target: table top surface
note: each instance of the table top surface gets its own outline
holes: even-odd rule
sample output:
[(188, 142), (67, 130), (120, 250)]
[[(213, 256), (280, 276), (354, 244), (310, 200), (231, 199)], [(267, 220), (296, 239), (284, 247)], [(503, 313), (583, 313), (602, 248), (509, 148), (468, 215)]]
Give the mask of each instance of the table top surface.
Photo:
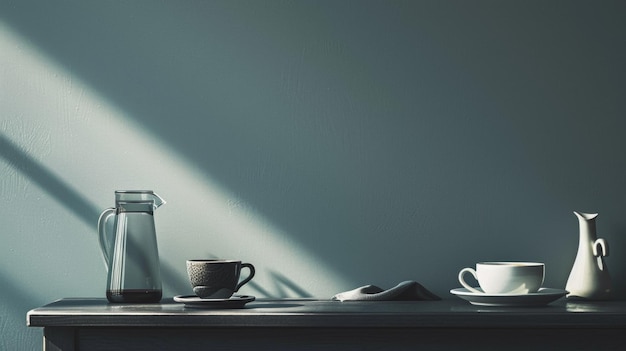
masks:
[(190, 308), (171, 299), (165, 299), (155, 304), (113, 304), (102, 298), (66, 298), (27, 312), (27, 325), (34, 327), (90, 327), (101, 326), (116, 327), (123, 326), (146, 327), (343, 327), (424, 327), (519, 328), (569, 328), (573, 327), (626, 328), (626, 301), (584, 302), (561, 299), (545, 306), (533, 307), (491, 307), (475, 306), (461, 299), (434, 301), (355, 301), (343, 302), (328, 300), (302, 299), (257, 299), (238, 309), (204, 309)]

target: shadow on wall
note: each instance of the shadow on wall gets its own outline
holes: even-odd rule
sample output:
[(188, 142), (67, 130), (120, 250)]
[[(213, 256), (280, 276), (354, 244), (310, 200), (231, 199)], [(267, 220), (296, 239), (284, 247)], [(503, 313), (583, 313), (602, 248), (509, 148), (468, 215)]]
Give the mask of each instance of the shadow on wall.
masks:
[[(560, 267), (568, 264), (552, 249), (564, 239), (563, 228), (569, 228), (568, 212), (579, 204), (609, 208), (610, 218), (621, 218), (616, 207), (622, 205), (624, 165), (612, 163), (613, 172), (594, 172), (620, 156), (623, 149), (623, 70), (619, 70), (625, 50), (621, 43), (623, 3), (598, 8), (574, 1), (570, 7), (504, 2), (483, 7), (461, 1), (447, 1), (437, 5), (420, 2), (335, 2), (325, 7), (316, 2), (283, 3), (214, 1), (105, 3), (101, 2), (42, 2), (31, 8), (27, 1), (0, 4), (0, 11), (8, 23), (159, 138), (253, 206), (306, 249), (356, 281), (386, 285), (405, 279), (439, 283), (438, 294), (452, 287), (457, 269), (478, 259), (549, 259)], [(431, 269), (417, 260), (440, 262), (440, 270)], [(99, 212), (90, 207), (87, 215), (91, 224)], [(445, 248), (451, 259), (443, 259), (435, 248)], [(390, 259), (387, 267), (374, 258), (383, 255)], [(598, 107), (602, 117), (588, 123)], [(372, 275), (391, 281), (370, 282)], [(595, 26), (580, 26), (593, 17)], [(580, 169), (581, 154), (589, 166)], [(76, 193), (65, 200), (81, 200)], [(540, 246), (551, 233), (551, 242)], [(400, 276), (389, 276), (390, 267)]]
[[(90, 226), (97, 222), (101, 211), (61, 179), (36, 161), (30, 156), (10, 141), (7, 137), (0, 133), (0, 157), (4, 158), (11, 166), (18, 170), (41, 187), (45, 191), (75, 214), (84, 222)], [(290, 296), (305, 297), (310, 297), (310, 294), (283, 275), (277, 272), (269, 272), (269, 281), (274, 283), (274, 289), (266, 289), (254, 282), (249, 283), (250, 287), (267, 297), (286, 297)], [(189, 287), (189, 282), (178, 274), (173, 267), (162, 261), (160, 266), (164, 284), (169, 285), (172, 291), (186, 291)], [(217, 257), (212, 254), (208, 257)]]
[(42, 303), (47, 302), (40, 299), (42, 291), (31, 291), (18, 288), (16, 283), (3, 274), (0, 269), (0, 288), (1, 292), (0, 305), (0, 345), (0, 350), (35, 350), (40, 348), (41, 341), (40, 339), (41, 331), (31, 328), (22, 333), (10, 335), (6, 332), (11, 330), (10, 325), (24, 325), (26, 313), (31, 309), (37, 307)]
[(39, 186), (76, 215), (84, 222), (92, 226), (97, 220), (101, 211), (88, 201), (68, 184), (51, 172), (22, 150), (4, 135), (0, 132), (0, 157), (4, 158), (9, 164), (39, 185)]
[[(430, 253), (429, 247), (448, 243), (447, 235), (465, 231), (471, 222), (478, 233), (491, 226), (485, 213), (506, 208), (497, 203), (508, 194), (492, 190), (499, 199), (485, 205), (484, 194), (488, 188), (519, 189), (507, 177), (525, 165), (512, 157), (489, 145), (515, 140), (492, 109), (477, 111), (480, 89), (462, 84), (472, 80), (443, 53), (437, 40), (450, 41), (435, 19), (448, 5), (432, 14), (412, 2), (389, 6), (377, 1), (361, 4), (334, 2), (328, 6), (301, 1), (290, 7), (277, 3), (220, 1), (109, 3), (41, 3), (31, 9), (27, 1), (0, 7), (7, 22), (71, 72), (88, 83), (160, 139), (253, 206), (306, 249), (356, 281), (387, 285), (403, 279), (440, 280), (440, 273), (428, 271), (425, 277), (395, 276), (386, 282), (371, 282), (372, 276), (384, 276), (387, 269), (370, 258), (381, 252), (394, 252), (394, 259), (405, 262)], [(434, 39), (419, 26), (433, 27)], [(482, 120), (466, 117), (475, 112)], [(98, 213), (87, 214), (91, 223)], [(489, 133), (503, 126), (503, 133)], [(415, 273), (408, 268), (398, 274)], [(450, 96), (460, 98), (450, 105)], [(464, 38), (449, 43), (457, 46)], [(31, 14), (45, 14), (45, 20)]]
[[(84, 222), (95, 229), (95, 223), (97, 223), (101, 210), (87, 200), (79, 193), (57, 176), (40, 164), (14, 144), (4, 135), (0, 133), (0, 157), (4, 158), (7, 162), (37, 184), (60, 203), (75, 214)], [(161, 273), (163, 277), (163, 283), (171, 286), (174, 291), (184, 289), (188, 286), (188, 282), (183, 279), (176, 273), (174, 269), (165, 263), (161, 262)]]
[(269, 279), (273, 284), (273, 289), (270, 287), (265, 288), (252, 280), (247, 285), (249, 286), (263, 296), (271, 298), (287, 298), (289, 297), (306, 298), (314, 297), (294, 282), (278, 272), (270, 271), (269, 274)]
[[(420, 179), (420, 169), (410, 164), (398, 165), (420, 155), (406, 155), (404, 142), (413, 138), (408, 119), (390, 130), (400, 143), (385, 144), (388, 136), (378, 132), (393, 111), (388, 92), (379, 89), (359, 91), (359, 86), (376, 87), (376, 82), (370, 80), (367, 69), (354, 71), (352, 53), (344, 50), (343, 43), (324, 27), (326, 12), (318, 10), (318, 5), (304, 2), (294, 7), (284, 7), (273, 4), (245, 6), (219, 2), (191, 2), (182, 7), (175, 2), (122, 4), (81, 3), (39, 4), (35, 13), (46, 13), (46, 21), (31, 15), (28, 6), (21, 3), (1, 8), (9, 23), (74, 74), (88, 83), (166, 143), (170, 144), (192, 163), (218, 179), (282, 228), (308, 250), (320, 255), (322, 260), (345, 270), (350, 277), (369, 280), (360, 262), (372, 254), (372, 249), (355, 245), (350, 233), (359, 233), (361, 242), (373, 242), (372, 247), (386, 246), (407, 239), (426, 213), (417, 213), (415, 199), (423, 198), (420, 187), (412, 187), (413, 178)], [(81, 202), (76, 202), (84, 220), (92, 224), (98, 213), (97, 209), (84, 212)], [(61, 181), (52, 186), (60, 186), (54, 195), (61, 199), (74, 196)], [(382, 7), (394, 17), (403, 11)], [(394, 240), (389, 240), (379, 233), (393, 232)], [(374, 16), (376, 8), (361, 20)], [(295, 28), (292, 34), (280, 28)], [(400, 119), (410, 117), (400, 110)], [(430, 153), (425, 147), (419, 154)]]

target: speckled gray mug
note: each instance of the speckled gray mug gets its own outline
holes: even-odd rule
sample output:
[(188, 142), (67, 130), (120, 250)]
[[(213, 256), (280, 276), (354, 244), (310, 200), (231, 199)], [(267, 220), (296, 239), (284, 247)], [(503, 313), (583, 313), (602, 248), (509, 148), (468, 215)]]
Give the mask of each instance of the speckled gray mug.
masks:
[[(249, 263), (243, 263), (237, 260), (207, 259), (195, 259), (186, 261), (188, 276), (194, 292), (198, 297), (208, 299), (228, 299), (244, 285), (250, 281), (255, 275), (255, 270), (253, 265)], [(242, 268), (249, 268), (249, 274), (245, 279), (239, 281)]]

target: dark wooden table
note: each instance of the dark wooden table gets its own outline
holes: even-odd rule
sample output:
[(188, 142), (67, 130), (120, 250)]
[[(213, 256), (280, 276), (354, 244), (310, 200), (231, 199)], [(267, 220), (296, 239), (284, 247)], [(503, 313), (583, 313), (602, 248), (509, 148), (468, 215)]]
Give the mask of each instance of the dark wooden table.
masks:
[(179, 303), (166, 299), (159, 304), (110, 304), (104, 299), (73, 298), (60, 300), (30, 311), (27, 316), (27, 324), (32, 327), (43, 327), (44, 350), (186, 350), (201, 349), (222, 350), (382, 350), (452, 350), (456, 349), (511, 350), (626, 350), (626, 301), (590, 302), (570, 302), (563, 299), (543, 307), (477, 307), (459, 299), (436, 301), (392, 302), (341, 302), (325, 300), (257, 300), (247, 304), (244, 309), (215, 310), (190, 309)]

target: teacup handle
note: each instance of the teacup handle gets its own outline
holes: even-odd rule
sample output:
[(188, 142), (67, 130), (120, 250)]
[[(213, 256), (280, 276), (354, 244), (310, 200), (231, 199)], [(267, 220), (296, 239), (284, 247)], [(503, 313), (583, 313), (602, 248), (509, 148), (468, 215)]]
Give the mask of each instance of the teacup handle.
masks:
[(242, 270), (243, 268), (247, 268), (249, 269), (249, 273), (248, 277), (247, 277), (239, 283), (237, 285), (235, 289), (236, 293), (243, 285), (247, 283), (254, 277), (255, 273), (255, 269), (253, 265), (249, 263), (242, 263), (241, 266)]
[(482, 292), (470, 286), (470, 285), (465, 282), (464, 277), (464, 273), (468, 272), (472, 274), (476, 280), (478, 280), (476, 272), (473, 268), (464, 268), (459, 272), (458, 279), (459, 281), (463, 286), (464, 287), (471, 292), (476, 293), (482, 293)]

